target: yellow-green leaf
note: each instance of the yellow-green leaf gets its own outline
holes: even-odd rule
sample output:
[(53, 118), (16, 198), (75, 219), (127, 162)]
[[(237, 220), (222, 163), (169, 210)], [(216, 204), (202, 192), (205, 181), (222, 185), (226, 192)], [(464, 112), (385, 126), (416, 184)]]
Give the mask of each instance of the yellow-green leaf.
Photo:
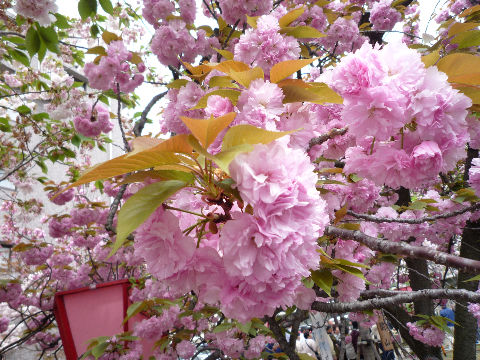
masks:
[(252, 145), (261, 143), (263, 144), (267, 144), (279, 138), (292, 133), (296, 131), (291, 131), (277, 132), (265, 130), (251, 125), (238, 125), (230, 128), (226, 133), (223, 140), (222, 145), (222, 150), (227, 150), (235, 147), (241, 145), (248, 144)]
[(103, 39), (105, 43), (110, 44), (110, 42), (114, 41), (121, 40), (121, 37), (118, 36), (114, 33), (110, 32), (106, 30), (102, 33), (102, 39)]
[(182, 116), (181, 117), (182, 120), (192, 133), (200, 142), (205, 148), (208, 148), (222, 130), (228, 127), (234, 119), (236, 115), (235, 111), (227, 114), (217, 118), (203, 119), (195, 119)]
[(132, 140), (131, 144), (132, 150), (129, 154), (130, 155), (149, 149), (153, 148), (155, 146), (159, 145), (163, 140), (157, 138), (153, 138), (148, 136), (140, 136), (142, 137), (137, 137)]
[(103, 46), (96, 46), (94, 47), (89, 49), (86, 53), (89, 54), (103, 55), (105, 56), (108, 54)]
[(459, 13), (459, 17), (466, 17), (476, 12), (480, 11), (480, 5), (476, 5), (474, 6), (469, 8), (465, 10), (460, 14)]
[(148, 179), (174, 180), (184, 181), (186, 183), (192, 183), (194, 179), (194, 175), (190, 172), (187, 172), (184, 167), (182, 170), (172, 169), (167, 169), (151, 170), (138, 172), (134, 174), (129, 175), (122, 181), (118, 184), (132, 183), (137, 182), (144, 182)]
[(282, 89), (284, 96), (283, 103), (302, 102), (310, 102), (319, 104), (328, 103), (341, 103), (344, 101), (340, 96), (327, 86), (322, 87), (320, 86), (316, 87), (312, 86), (308, 88), (305, 88), (297, 86), (289, 86), (283, 86)]
[(166, 200), (188, 184), (178, 180), (167, 180), (169, 181), (158, 182), (147, 186), (141, 189), (127, 200), (118, 213), (118, 220), (116, 241), (110, 254), (112, 255), (122, 246), (128, 235), (149, 218), (152, 213)]
[(341, 209), (337, 210), (334, 215), (335, 215), (334, 224), (336, 225), (339, 221), (343, 219), (347, 213), (348, 208), (347, 205), (344, 205)]
[(280, 27), (282, 28), (287, 26), (300, 17), (305, 11), (305, 7), (303, 6), (301, 7), (293, 10), (288, 13), (280, 18), (278, 22)]
[(63, 190), (64, 192), (70, 188), (98, 180), (103, 180), (135, 171), (162, 165), (169, 165), (178, 164), (186, 160), (175, 153), (191, 153), (192, 149), (186, 140), (188, 136), (187, 134), (181, 134), (166, 140), (150, 149), (133, 154), (126, 154), (95, 166), (89, 169), (75, 182)]
[(446, 56), (439, 60), (437, 64), (438, 69), (446, 73), (450, 82), (457, 83), (475, 85), (480, 84), (480, 56), (462, 53), (454, 53)]
[(309, 90), (313, 91), (319, 98), (314, 102), (318, 104), (329, 103), (343, 104), (343, 98), (326, 84), (324, 83), (319, 83), (313, 82), (315, 83), (307, 83), (312, 86)]
[(210, 26), (206, 25), (202, 25), (202, 26), (197, 27), (197, 30), (200, 30), (201, 29), (205, 31), (207, 36), (210, 37), (214, 32)]
[(186, 85), (189, 81), (185, 79), (178, 79), (174, 80), (168, 84), (167, 85), (168, 88), (173, 88), (178, 89)]
[(331, 271), (326, 269), (323, 269), (319, 270), (311, 271), (311, 277), (312, 279), (315, 283), (317, 285), (323, 290), (330, 296), (331, 296), (331, 290), (333, 283), (333, 277)]
[(246, 152), (249, 152), (254, 149), (252, 144), (242, 144), (227, 149), (222, 151), (216, 155), (211, 158), (225, 173), (229, 174), (229, 165), (238, 154)]
[(214, 76), (210, 79), (208, 84), (210, 88), (218, 87), (227, 88), (238, 88), (238, 85), (233, 82), (231, 77), (227, 76)]
[(132, 57), (129, 61), (134, 64), (137, 65), (141, 63), (143, 63), (143, 61), (138, 53), (134, 52), (131, 52), (132, 56)]
[(214, 48), (215, 52), (216, 51), (226, 59), (229, 60), (233, 60), (234, 55), (233, 54), (233, 53), (227, 50)]
[(480, 24), (480, 23), (473, 23), (469, 22), (465, 23), (457, 23), (459, 22), (455, 23), (449, 28), (448, 35), (450, 37), (454, 36), (458, 34), (475, 28), (479, 26)]
[(180, 134), (172, 137), (163, 141), (154, 147), (148, 150), (154, 152), (169, 152), (189, 154), (193, 151), (187, 140), (188, 134)]
[(207, 106), (208, 98), (213, 95), (217, 95), (228, 98), (233, 103), (231, 104), (236, 105), (238, 98), (240, 94), (240, 91), (231, 89), (218, 89), (220, 90), (215, 90), (208, 93), (203, 96), (193, 108), (189, 109), (190, 110), (198, 109), (202, 109), (206, 107)]
[(472, 31), (463, 32), (455, 36), (451, 41), (453, 43), (458, 44), (458, 49), (463, 49), (469, 47), (477, 46), (480, 45), (480, 30), (470, 30)]
[(179, 156), (172, 152), (160, 152), (146, 151), (135, 154), (132, 156), (128, 157), (128, 154), (118, 157), (106, 162), (97, 165), (88, 170), (75, 182), (65, 189), (66, 190), (70, 188), (98, 180), (103, 180), (127, 173), (160, 165), (169, 164), (175, 164), (180, 163), (181, 160)]
[(145, 301), (136, 302), (130, 305), (127, 310), (125, 319), (123, 320), (123, 324), (124, 324), (131, 318), (146, 309), (149, 304), (149, 301), (143, 300)]
[(326, 34), (322, 33), (315, 28), (314, 27), (302, 25), (302, 26), (291, 27), (287, 27), (283, 28), (279, 31), (280, 33), (300, 39), (309, 38), (321, 38), (326, 36)]
[(220, 31), (227, 27), (228, 25), (225, 21), (221, 16), (218, 16), (217, 20), (219, 27), (219, 29)]
[(458, 87), (456, 88), (471, 99), (473, 104), (480, 104), (480, 88), (476, 87)]
[(260, 16), (249, 17), (251, 16), (246, 15), (247, 19), (247, 24), (253, 28), (256, 28), (257, 26), (257, 21), (259, 17)]
[(438, 50), (436, 50), (427, 55), (422, 56), (421, 59), (425, 66), (427, 68), (434, 65), (440, 58), (440, 54)]
[(210, 66), (213, 69), (229, 74), (233, 71), (236, 72), (246, 71), (250, 69), (250, 67), (246, 64), (242, 62), (231, 60), (226, 60), (228, 61), (221, 62), (217, 64), (210, 64), (206, 66)]
[(270, 71), (270, 82), (277, 83), (282, 80), (293, 74), (305, 66), (310, 64), (319, 58), (313, 58), (311, 59), (307, 59), (289, 60), (278, 63), (274, 65)]
[(230, 77), (238, 83), (242, 85), (247, 89), (250, 85), (251, 81), (255, 80), (256, 79), (264, 79), (264, 75), (263, 70), (259, 67), (255, 67), (255, 68), (240, 72), (232, 71), (229, 74)]
[(480, 274), (478, 275), (477, 275), (471, 278), (464, 281), (465, 282), (476, 281), (480, 280)]

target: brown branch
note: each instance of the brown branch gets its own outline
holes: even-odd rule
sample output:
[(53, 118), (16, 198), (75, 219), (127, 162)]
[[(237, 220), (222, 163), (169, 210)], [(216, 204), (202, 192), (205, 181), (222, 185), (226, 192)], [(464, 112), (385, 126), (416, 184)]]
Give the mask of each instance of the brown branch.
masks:
[(443, 219), (457, 216), (465, 213), (471, 211), (475, 211), (480, 209), (480, 202), (468, 207), (467, 207), (454, 211), (442, 214), (432, 216), (428, 216), (416, 219), (401, 219), (378, 217), (372, 215), (366, 214), (362, 214), (356, 213), (350, 210), (346, 211), (348, 215), (371, 222), (382, 223), (393, 223), (416, 224), (420, 224), (426, 222), (434, 221), (439, 219)]
[(167, 91), (157, 95), (152, 98), (143, 111), (141, 115), (140, 119), (134, 126), (134, 127), (133, 131), (136, 137), (140, 137), (144, 127), (147, 120), (147, 116), (155, 104), (167, 94)]
[(308, 145), (307, 152), (309, 152), (314, 146), (319, 145), (332, 138), (340, 135), (344, 135), (348, 130), (347, 126), (344, 128), (339, 128), (341, 129), (335, 128), (332, 129), (327, 133), (311, 139)]
[(347, 303), (327, 303), (315, 301), (312, 305), (311, 309), (323, 312), (332, 313), (339, 313), (363, 311), (389, 307), (404, 303), (409, 303), (417, 300), (426, 298), (435, 299), (444, 299), (463, 300), (474, 303), (480, 303), (480, 293), (459, 289), (426, 289), (412, 292), (402, 291), (394, 291), (384, 290), (378, 293), (391, 294), (396, 294), (391, 296), (379, 298), (374, 298), (366, 300)]
[(121, 115), (121, 98), (120, 85), (121, 84), (117, 83), (117, 117), (122, 137), (124, 143), (124, 147), (126, 152), (130, 152), (130, 147), (128, 142), (126, 138), (125, 132), (123, 128), (122, 120)]
[(106, 225), (105, 224), (105, 229), (109, 232), (116, 233), (115, 229), (113, 229), (113, 220), (120, 204), (120, 202), (128, 185), (129, 184), (123, 184), (121, 186), (110, 207)]
[(299, 356), (296, 354), (295, 347), (292, 348), (289, 343), (286, 339), (282, 331), (282, 329), (275, 319), (275, 315), (271, 317), (267, 316), (265, 317), (275, 338), (279, 344), (283, 352), (288, 356), (290, 360), (300, 360)]
[(467, 270), (480, 271), (480, 261), (473, 260), (456, 256), (435, 250), (431, 248), (422, 246), (413, 246), (403, 242), (394, 242), (369, 236), (359, 231), (355, 231), (328, 226), (325, 231), (326, 235), (334, 236), (344, 239), (354, 240), (359, 242), (373, 250), (379, 251), (383, 253), (390, 254), (404, 255), (410, 258), (424, 259), (432, 261), (438, 264), (446, 265), (463, 270)]

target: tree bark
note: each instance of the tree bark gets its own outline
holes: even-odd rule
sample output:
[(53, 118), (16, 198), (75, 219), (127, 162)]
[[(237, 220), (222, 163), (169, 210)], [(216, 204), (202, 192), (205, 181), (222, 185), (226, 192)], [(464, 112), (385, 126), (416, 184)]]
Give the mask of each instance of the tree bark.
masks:
[[(476, 360), (476, 343), (477, 321), (466, 307), (469, 303), (463, 300), (459, 300), (456, 305), (455, 310), (455, 321), (460, 325), (455, 325), (454, 332), (454, 349), (453, 360)], [(480, 260), (480, 250), (477, 250), (480, 246), (479, 230), (471, 229), (480, 227), (480, 222), (467, 222), (462, 235), (462, 241), (460, 249), (460, 256), (476, 259)], [(472, 291), (476, 291), (478, 287), (478, 281), (464, 282), (475, 275), (475, 272), (462, 271), (458, 272), (457, 289), (466, 289)]]
[[(406, 325), (407, 322), (412, 321), (411, 317), (404, 309), (397, 307), (394, 311), (404, 326), (400, 327), (400, 331), (402, 336), (417, 356), (422, 360), (427, 358), (432, 355), (442, 359), (441, 351), (439, 348), (431, 347), (414, 339), (407, 330)], [(428, 265), (426, 259), (417, 259), (405, 258), (408, 269), (411, 289), (415, 291), (425, 289), (431, 289), (431, 282), (428, 273)], [(415, 314), (433, 315), (434, 310), (433, 305), (433, 301), (430, 299), (418, 299), (414, 301)], [(410, 191), (402, 186), (397, 192), (399, 196), (396, 204), (400, 206), (408, 206), (411, 200)]]
[[(477, 322), (473, 315), (469, 313), (466, 307), (468, 303), (465, 301), (458, 301), (455, 308), (455, 321), (460, 325), (455, 325), (454, 332), (454, 347), (453, 360), (476, 360), (476, 344)], [(480, 231), (476, 229), (480, 228), (480, 221), (472, 222), (468, 221), (464, 229), (462, 235), (462, 240), (460, 248), (460, 256), (466, 257), (471, 259), (480, 260)], [(478, 287), (478, 281), (464, 282), (476, 274), (470, 271), (458, 271), (457, 288), (476, 291)], [(465, 166), (464, 180), (467, 182), (469, 177), (469, 171), (472, 159), (479, 156), (479, 151), (469, 148)]]
[[(429, 275), (427, 261), (422, 259), (412, 259), (406, 258), (405, 261), (407, 265), (408, 269), (411, 289), (415, 291), (423, 289), (431, 289), (432, 284)], [(434, 305), (432, 300), (427, 298), (423, 298), (414, 301), (415, 314), (421, 314), (430, 316), (434, 315)], [(418, 351), (420, 351), (422, 355), (418, 354), (416, 349), (413, 351), (422, 359), (428, 355), (431, 356), (435, 356), (440, 359), (442, 359), (441, 349), (438, 347), (432, 347), (422, 343), (422, 349), (417, 345)]]

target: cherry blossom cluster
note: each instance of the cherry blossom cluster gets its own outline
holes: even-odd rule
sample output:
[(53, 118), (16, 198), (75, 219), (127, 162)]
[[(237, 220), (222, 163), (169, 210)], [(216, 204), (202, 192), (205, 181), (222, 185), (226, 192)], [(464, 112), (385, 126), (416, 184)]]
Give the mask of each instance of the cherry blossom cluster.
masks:
[(84, 114), (78, 115), (73, 120), (76, 131), (85, 136), (90, 137), (94, 137), (99, 135), (103, 132), (104, 133), (109, 133), (113, 128), (113, 124), (110, 120), (110, 113), (107, 108), (100, 104), (96, 104), (95, 106), (89, 107)]
[(419, 326), (415, 323), (407, 322), (407, 326), (409, 330), (410, 335), (412, 335), (415, 339), (424, 343), (428, 345), (438, 347), (442, 346), (445, 335), (444, 331), (432, 325), (424, 326)]
[[(467, 109), (471, 104), (471, 100), (451, 87), (447, 81), (447, 76), (433, 67), (425, 68), (418, 53), (401, 44), (391, 43), (379, 49), (366, 44), (358, 51), (343, 58), (333, 70), (325, 75), (325, 80), (345, 98), (342, 119), (356, 139), (356, 146), (346, 150), (346, 173), (356, 172), (361, 176), (371, 179), (378, 185), (384, 184), (396, 188), (400, 186), (415, 188), (434, 180), (439, 172), (451, 171), (457, 162), (465, 156), (464, 144), (469, 138), (466, 121)], [(391, 57), (393, 51), (397, 56)]]
[[(160, 207), (136, 232), (135, 253), (145, 259), (149, 271), (160, 280), (167, 280), (170, 290), (179, 294), (193, 288), (203, 301), (214, 304), (220, 300), (221, 309), (227, 316), (244, 321), (252, 317), (272, 313), (277, 306), (287, 306), (293, 304), (301, 283), (302, 276), (308, 276), (310, 268), (316, 268), (318, 260), (315, 254), (316, 241), (328, 220), (328, 216), (324, 214), (325, 204), (315, 189), (316, 178), (309, 160), (302, 151), (288, 148), (284, 143), (276, 142), (269, 145), (257, 145), (251, 153), (239, 155), (230, 166), (231, 174), (244, 200), (253, 207), (253, 214), (246, 213), (237, 208), (232, 208), (231, 219), (226, 222), (217, 234), (212, 234), (196, 249), (195, 239), (182, 234), (179, 226), (192, 222), (191, 216), (179, 221), (174, 215)], [(277, 159), (281, 167), (270, 162), (272, 158)], [(314, 297), (313, 291), (309, 296), (312, 302)], [(269, 162), (272, 167), (264, 167)], [(160, 229), (170, 229), (166, 233)]]
[(16, 0), (15, 6), (14, 8), (15, 12), (27, 18), (31, 18), (36, 20), (42, 25), (47, 26), (51, 24), (56, 18), (50, 14), (57, 12), (58, 8), (56, 4), (55, 0), (39, 0), (35, 1), (25, 0)]
[(117, 40), (111, 42), (108, 46), (106, 56), (102, 56), (98, 64), (93, 63), (87, 63), (84, 68), (84, 72), (88, 79), (91, 87), (102, 90), (112, 90), (116, 92), (120, 91), (126, 93), (134, 91), (139, 85), (143, 83), (144, 77), (142, 74), (146, 69), (145, 65), (141, 62), (135, 65), (131, 63), (133, 54), (126, 49), (122, 40)]
[(255, 66), (261, 67), (265, 73), (268, 73), (273, 65), (279, 62), (298, 58), (300, 51), (300, 47), (295, 37), (283, 35), (279, 33), (280, 27), (278, 23), (278, 18), (273, 15), (263, 15), (257, 21), (257, 27), (246, 31), (240, 38), (234, 49), (234, 59)]

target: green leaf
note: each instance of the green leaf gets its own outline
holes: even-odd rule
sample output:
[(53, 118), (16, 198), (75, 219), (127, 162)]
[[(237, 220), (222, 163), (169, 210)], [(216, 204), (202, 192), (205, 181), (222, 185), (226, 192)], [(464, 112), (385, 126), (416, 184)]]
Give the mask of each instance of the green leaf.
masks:
[(7, 118), (2, 117), (1, 119), (0, 117), (0, 131), (5, 132), (9, 132), (11, 131), (11, 127)]
[(31, 109), (27, 106), (26, 105), (22, 105), (18, 107), (17, 106), (16, 110), (19, 114), (24, 115), (31, 113)]
[(109, 343), (105, 342), (100, 343), (92, 348), (91, 352), (92, 354), (95, 358), (96, 359), (100, 358), (105, 352), (106, 348), (108, 347)]
[(300, 359), (301, 360), (316, 360), (316, 358), (311, 356), (312, 355), (309, 355), (305, 353), (299, 353), (298, 356)]
[(58, 13), (53, 14), (56, 18), (57, 19), (55, 23), (54, 24), (57, 28), (62, 29), (72, 28), (68, 22), (68, 19), (64, 16)]
[(69, 158), (74, 158), (76, 157), (76, 153), (73, 151), (65, 147), (61, 147), (61, 149), (64, 155)]
[(82, 20), (84, 20), (93, 15), (93, 16), (96, 15), (97, 11), (97, 1), (95, 0), (80, 0), (78, 4), (78, 11), (80, 15)]
[(331, 290), (333, 283), (333, 277), (332, 272), (326, 269), (321, 269), (323, 270), (319, 270), (311, 271), (311, 276), (313, 281), (323, 290), (330, 296), (331, 296)]
[(277, 132), (265, 130), (251, 125), (238, 125), (230, 128), (226, 133), (223, 140), (222, 145), (222, 151), (226, 150), (231, 149), (240, 145), (252, 145), (261, 143), (264, 144), (268, 144), (273, 141), (279, 138), (292, 133), (296, 130), (291, 131)]
[(333, 266), (345, 272), (355, 276), (366, 281), (366, 280), (362, 271), (357, 268), (352, 266), (342, 265), (338, 264)]
[(356, 267), (360, 267), (368, 269), (370, 268), (369, 266), (365, 264), (352, 262), (344, 259), (334, 259), (335, 263), (337, 263), (341, 265), (344, 265)]
[(479, 281), (480, 279), (480, 274), (478, 275), (477, 275), (471, 278), (464, 281), (465, 282), (475, 281)]
[(40, 63), (42, 62), (46, 54), (46, 51), (47, 49), (44, 43), (42, 41), (40, 47), (40, 48), (38, 52), (38, 58)]
[(41, 168), (42, 172), (46, 174), (48, 173), (48, 169), (46, 165), (43, 160), (37, 160), (39, 161), (35, 161), (37, 165)]
[(158, 182), (144, 187), (128, 199), (122, 207), (118, 215), (118, 223), (116, 240), (110, 255), (112, 255), (122, 246), (128, 235), (149, 218), (152, 213), (166, 200), (178, 191), (186, 186), (185, 182), (177, 180), (167, 180), (169, 181)]
[(233, 328), (236, 325), (233, 323), (222, 323), (214, 328), (212, 332), (215, 333), (223, 332)]
[(95, 25), (92, 25), (90, 29), (90, 33), (92, 37), (93, 38), (97, 38), (100, 32), (100, 30), (97, 24), (93, 24)]
[(41, 40), (45, 45), (47, 49), (54, 53), (59, 53), (58, 42), (59, 44), (58, 36), (55, 30), (51, 27), (45, 28), (46, 27), (37, 26), (37, 30)]
[(148, 305), (149, 304), (148, 301), (142, 301), (140, 302), (136, 302), (132, 304), (128, 307), (125, 319), (123, 320), (123, 324), (125, 324), (129, 319), (143, 311)]
[(71, 142), (71, 143), (77, 147), (79, 147), (82, 141), (80, 137), (76, 134), (72, 137)]
[(101, 6), (103, 10), (107, 13), (111, 15), (113, 15), (113, 6), (110, 0), (99, 0)]
[(37, 121), (41, 121), (47, 119), (51, 118), (50, 117), (48, 113), (43, 112), (41, 113), (33, 114), (32, 117), (33, 120)]
[(29, 67), (30, 65), (30, 61), (27, 55), (23, 52), (16, 49), (9, 49), (8, 52), (11, 57), (15, 60), (23, 64), (24, 66)]
[(242, 323), (238, 322), (236, 326), (238, 329), (247, 334), (249, 333), (252, 326), (252, 322), (250, 321), (246, 323)]

